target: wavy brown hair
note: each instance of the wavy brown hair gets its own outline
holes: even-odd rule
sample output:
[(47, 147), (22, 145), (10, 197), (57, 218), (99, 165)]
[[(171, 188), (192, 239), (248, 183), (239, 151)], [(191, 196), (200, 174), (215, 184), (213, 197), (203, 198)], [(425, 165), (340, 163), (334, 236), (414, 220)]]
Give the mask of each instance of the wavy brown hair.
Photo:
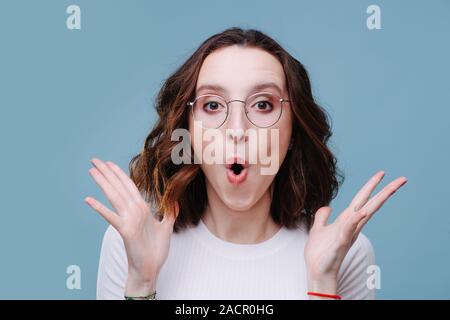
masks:
[(337, 161), (327, 145), (328, 141), (331, 136), (331, 128), (326, 111), (316, 103), (312, 93), (310, 81), (306, 70), (302, 64), (288, 53), (274, 40), (258, 30), (233, 27), (214, 35), (205, 40), (183, 65), (170, 75), (162, 86), (156, 98), (155, 107), (159, 117), (145, 141), (142, 151), (131, 159), (129, 166), (131, 178), (148, 202), (155, 204), (155, 214), (159, 219), (178, 201), (180, 210), (174, 225), (174, 233), (190, 225), (197, 225), (206, 207), (207, 197), (204, 174), (199, 164), (174, 164), (171, 160), (172, 149), (180, 142), (171, 140), (172, 131), (178, 128), (188, 129), (189, 109), (185, 104), (195, 98), (195, 91), (198, 75), (203, 62), (208, 55), (217, 49), (233, 45), (263, 49), (278, 59), (284, 70), (293, 118), (292, 130), (293, 148), (289, 149), (273, 182), (273, 193), (270, 211), (274, 221), (290, 229), (297, 227), (303, 222), (309, 230), (313, 222), (315, 212), (321, 207), (329, 204), (336, 195), (344, 177), (336, 166)]

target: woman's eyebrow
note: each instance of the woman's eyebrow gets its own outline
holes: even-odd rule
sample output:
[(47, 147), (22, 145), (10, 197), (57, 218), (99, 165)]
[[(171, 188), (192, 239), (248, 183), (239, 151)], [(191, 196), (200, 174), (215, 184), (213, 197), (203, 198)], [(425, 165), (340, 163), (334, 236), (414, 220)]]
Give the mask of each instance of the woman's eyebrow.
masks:
[(204, 85), (200, 85), (197, 89), (197, 93), (199, 93), (203, 91), (212, 91), (224, 93), (228, 92), (224, 89), (224, 88), (219, 85), (211, 84), (202, 84)]
[[(251, 93), (261, 91), (267, 89), (275, 89), (280, 95), (282, 91), (280, 87), (274, 82), (265, 82), (263, 83), (259, 83), (254, 85), (251, 90)], [(209, 90), (222, 93), (223, 94), (227, 93), (227, 90), (220, 85), (216, 84), (203, 84), (198, 87), (197, 92), (198, 93), (199, 93), (205, 90)]]

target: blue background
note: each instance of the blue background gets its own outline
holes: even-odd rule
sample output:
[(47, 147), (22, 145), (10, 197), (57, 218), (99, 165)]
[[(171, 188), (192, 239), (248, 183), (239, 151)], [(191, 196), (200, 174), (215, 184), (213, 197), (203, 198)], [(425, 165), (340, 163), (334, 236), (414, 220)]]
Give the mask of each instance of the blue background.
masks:
[[(442, 0), (420, 1), (180, 1), (0, 1), (0, 137), (1, 141), (0, 174), (1, 217), (0, 228), (0, 298), (51, 299), (95, 299), (96, 276), (101, 242), (107, 223), (82, 201), (86, 195), (108, 202), (88, 174), (89, 159), (94, 156), (113, 161), (126, 169), (131, 156), (137, 153), (154, 121), (153, 100), (164, 79), (191, 54), (204, 39), (231, 26), (259, 29), (273, 37), (306, 66), (310, 74), (315, 96), (331, 115), (334, 134), (331, 145), (346, 176), (345, 182), (337, 198), (333, 201), (334, 217), (344, 208), (367, 179), (378, 170), (385, 170), (386, 176), (376, 192), (395, 177), (405, 175), (409, 182), (390, 199), (363, 230), (375, 248), (377, 263), (381, 268), (381, 287), (376, 296), (381, 299), (450, 299), (450, 217), (448, 208), (450, 148), (449, 140), (450, 2)], [(66, 267), (73, 264), (80, 265), (82, 273), (81, 290), (67, 290), (66, 285)], [(81, 30), (67, 30), (66, 25), (66, 7), (75, 3), (81, 7)], [(366, 26), (367, 8), (372, 3), (381, 7), (382, 30), (369, 30)]]

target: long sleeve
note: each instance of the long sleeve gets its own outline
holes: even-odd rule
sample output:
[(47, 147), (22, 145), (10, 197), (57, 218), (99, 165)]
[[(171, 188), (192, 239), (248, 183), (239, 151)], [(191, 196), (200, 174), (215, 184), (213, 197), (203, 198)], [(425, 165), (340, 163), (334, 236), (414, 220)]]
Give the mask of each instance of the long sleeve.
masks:
[(124, 295), (125, 287), (128, 271), (128, 265), (125, 248), (121, 237), (117, 230), (110, 225), (109, 225), (104, 235), (101, 248), (98, 271), (97, 282), (97, 289), (96, 298), (99, 300), (124, 300)]

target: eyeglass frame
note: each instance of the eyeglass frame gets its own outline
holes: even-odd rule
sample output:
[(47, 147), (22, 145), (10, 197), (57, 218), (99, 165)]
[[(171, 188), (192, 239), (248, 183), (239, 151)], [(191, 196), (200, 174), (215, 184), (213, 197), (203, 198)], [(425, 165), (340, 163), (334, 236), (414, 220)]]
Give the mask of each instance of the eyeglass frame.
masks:
[[(200, 97), (209, 96), (213, 96), (221, 98), (226, 104), (227, 109), (226, 116), (224, 120), (218, 127), (212, 128), (205, 128), (208, 129), (217, 129), (221, 127), (228, 120), (228, 116), (230, 111), (229, 103), (236, 101), (244, 103), (244, 108), (246, 117), (249, 122), (259, 128), (268, 128), (274, 125), (278, 122), (282, 115), (283, 107), (283, 102), (291, 103), (291, 100), (283, 98), (277, 94), (271, 92), (261, 91), (263, 92), (258, 92), (251, 95), (247, 97), (245, 101), (237, 99), (230, 100), (228, 101), (223, 97), (219, 95), (215, 94), (205, 94), (197, 96), (193, 101), (187, 102), (187, 106), (190, 106), (192, 115), (195, 118), (193, 107), (195, 103)], [(274, 96), (278, 98), (281, 105), (281, 109), (280, 114), (277, 119), (274, 123), (268, 126), (259, 126), (252, 122), (249, 118), (247, 109), (246, 109), (249, 98), (260, 94), (269, 94)]]

